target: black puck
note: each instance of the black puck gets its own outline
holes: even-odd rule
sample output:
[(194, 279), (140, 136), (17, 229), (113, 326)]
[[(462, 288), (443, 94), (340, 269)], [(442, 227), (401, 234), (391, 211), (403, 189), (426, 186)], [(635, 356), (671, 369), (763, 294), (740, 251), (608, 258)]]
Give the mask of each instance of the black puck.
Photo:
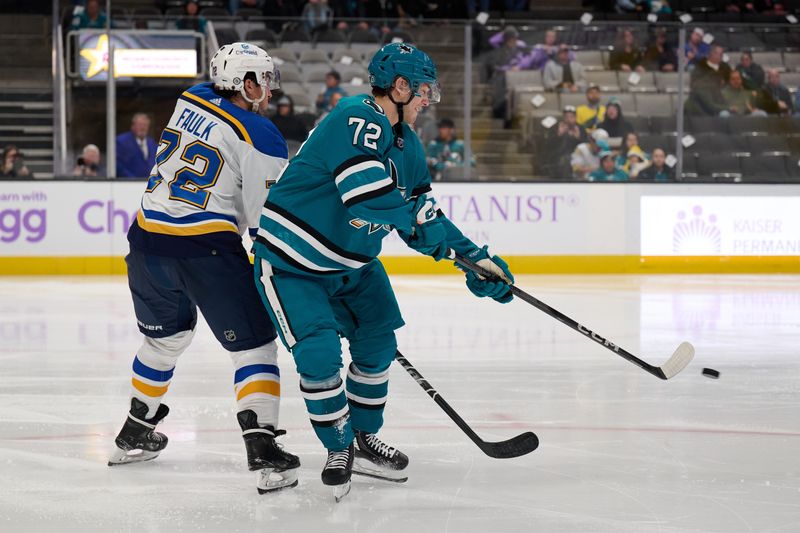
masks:
[(720, 374), (719, 371), (709, 368), (703, 368), (702, 373), (705, 376), (714, 379), (719, 379)]

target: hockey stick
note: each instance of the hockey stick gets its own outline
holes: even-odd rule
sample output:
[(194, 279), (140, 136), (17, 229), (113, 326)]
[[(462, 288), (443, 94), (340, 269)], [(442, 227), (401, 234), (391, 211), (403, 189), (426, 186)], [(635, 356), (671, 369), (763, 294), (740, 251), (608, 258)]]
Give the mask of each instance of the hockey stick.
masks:
[(488, 442), (481, 439), (472, 429), (440, 395), (401, 353), (397, 351), (395, 356), (396, 360), (472, 441), (488, 456), (499, 459), (519, 457), (535, 450), (539, 444), (538, 437), (532, 432), (527, 432), (507, 440), (498, 442)]
[[(651, 365), (579, 323), (512, 284), (510, 288), (513, 295), (528, 303), (571, 328), (653, 375), (663, 380), (667, 380), (673, 377), (683, 370), (694, 357), (694, 347), (688, 342), (682, 342), (667, 361), (660, 367)], [(448, 253), (448, 258), (462, 265), (473, 272), (487, 279), (498, 279), (495, 275), (474, 262), (450, 249)]]

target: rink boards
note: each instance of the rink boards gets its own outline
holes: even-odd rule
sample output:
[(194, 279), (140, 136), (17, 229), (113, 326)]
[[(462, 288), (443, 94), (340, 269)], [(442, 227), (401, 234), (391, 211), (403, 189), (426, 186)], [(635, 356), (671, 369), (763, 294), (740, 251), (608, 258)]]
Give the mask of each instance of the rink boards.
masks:
[[(800, 185), (731, 185), (542, 183), (436, 183), (433, 190), (442, 209), (474, 242), (491, 244), (491, 251), (507, 257), (516, 273), (787, 272), (800, 272)], [(124, 256), (128, 250), (126, 232), (138, 209), (144, 182), (11, 182), (4, 182), (0, 190), (0, 274), (124, 274)], [(394, 233), (385, 239), (382, 259), (391, 273), (453, 273), (453, 265), (439, 264), (407, 248)]]

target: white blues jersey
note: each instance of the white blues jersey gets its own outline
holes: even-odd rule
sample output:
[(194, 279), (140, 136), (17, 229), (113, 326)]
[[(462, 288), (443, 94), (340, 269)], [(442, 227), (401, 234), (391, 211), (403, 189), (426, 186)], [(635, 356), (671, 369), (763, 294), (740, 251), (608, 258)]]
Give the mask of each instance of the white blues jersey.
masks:
[(285, 140), (275, 126), (266, 118), (238, 107), (216, 93), (211, 83), (204, 83), (188, 89), (180, 96), (172, 116), (161, 137), (154, 167), (142, 199), (140, 211), (128, 234), (131, 246), (153, 254), (186, 257), (242, 250), (241, 235), (250, 228), (254, 235), (267, 193), (267, 181), (274, 181), (287, 163), (288, 154)]

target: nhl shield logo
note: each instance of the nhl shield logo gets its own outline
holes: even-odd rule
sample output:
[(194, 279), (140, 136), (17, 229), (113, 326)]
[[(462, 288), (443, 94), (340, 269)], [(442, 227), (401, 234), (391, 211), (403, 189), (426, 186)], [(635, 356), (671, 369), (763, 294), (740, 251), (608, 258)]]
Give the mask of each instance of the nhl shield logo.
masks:
[(236, 340), (236, 335), (234, 330), (226, 330), (225, 332), (224, 330), (224, 335), (227, 341), (232, 342)]

